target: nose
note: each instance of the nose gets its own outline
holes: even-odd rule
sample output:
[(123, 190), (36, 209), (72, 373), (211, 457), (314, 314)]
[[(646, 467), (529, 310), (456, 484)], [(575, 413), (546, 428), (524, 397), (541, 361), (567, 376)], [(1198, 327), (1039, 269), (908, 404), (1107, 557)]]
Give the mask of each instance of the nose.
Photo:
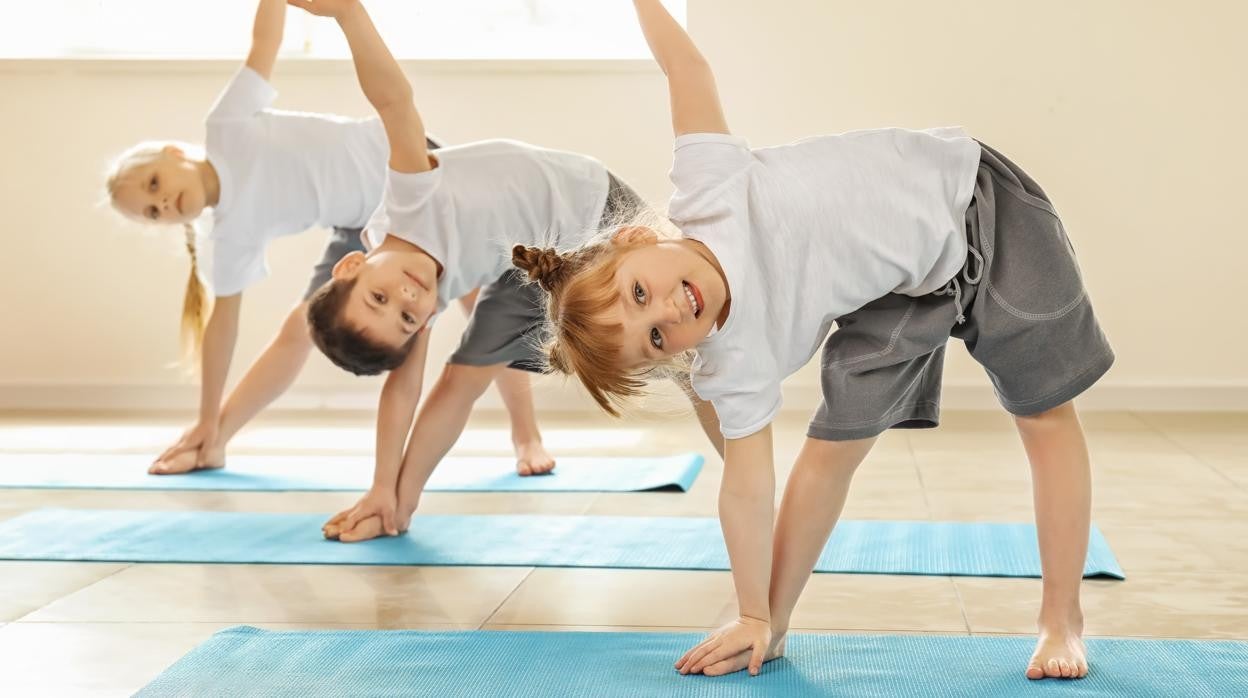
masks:
[(676, 324), (680, 322), (682, 318), (682, 314), (675, 298), (669, 296), (662, 305), (661, 310), (661, 319), (664, 324)]

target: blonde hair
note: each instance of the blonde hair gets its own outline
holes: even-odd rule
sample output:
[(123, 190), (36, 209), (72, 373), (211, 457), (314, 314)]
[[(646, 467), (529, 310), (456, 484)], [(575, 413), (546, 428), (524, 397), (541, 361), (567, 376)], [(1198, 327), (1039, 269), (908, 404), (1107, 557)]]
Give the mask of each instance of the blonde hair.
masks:
[(196, 367), (201, 354), (205, 332), (212, 308), (212, 296), (200, 278), (195, 226), (188, 223), (184, 224), (185, 244), (191, 263), (187, 284), (184, 296), (180, 327), (181, 333), (181, 364), (192, 370)]
[[(196, 229), (187, 222), (184, 226), (184, 244), (190, 258), (191, 266), (183, 302), (180, 330), (181, 338), (181, 355), (179, 363), (192, 372), (197, 366), (201, 352), (208, 319), (211, 315), (212, 297), (200, 278)], [(116, 195), (121, 185), (129, 179), (132, 169), (149, 164), (159, 159), (167, 146), (172, 145), (189, 154), (203, 151), (198, 146), (177, 142), (146, 141), (131, 147), (114, 159), (106, 174), (105, 187), (111, 204), (116, 208)]]
[(688, 356), (682, 355), (638, 369), (624, 368), (620, 359), (622, 324), (604, 322), (602, 316), (617, 303), (618, 295), (614, 278), (625, 252), (651, 243), (625, 241), (614, 236), (621, 226), (600, 235), (575, 251), (562, 253), (554, 249), (516, 245), (512, 252), (512, 262), (548, 294), (546, 314), (546, 340), (542, 348), (550, 368), (561, 373), (576, 376), (596, 403), (608, 414), (617, 417), (633, 398), (640, 396), (651, 379), (674, 376), (689, 369)]

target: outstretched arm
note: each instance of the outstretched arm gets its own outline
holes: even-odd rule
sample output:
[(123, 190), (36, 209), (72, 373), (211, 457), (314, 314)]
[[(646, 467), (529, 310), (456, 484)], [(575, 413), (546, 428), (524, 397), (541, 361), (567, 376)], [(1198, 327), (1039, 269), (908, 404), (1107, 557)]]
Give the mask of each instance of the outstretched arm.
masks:
[(364, 8), (357, 0), (287, 0), (290, 4), (317, 15), (333, 17), (338, 23), (348, 42), (360, 84), (367, 98), (382, 120), (389, 141), (391, 170), (406, 173), (417, 173), (431, 169), (422, 120), (414, 104), (411, 85), (382, 39)]
[(681, 657), (675, 666), (683, 673), (701, 673), (705, 668), (746, 651), (751, 652), (748, 668), (752, 675), (760, 671), (771, 642), (770, 582), (773, 551), (774, 501), (775, 482), (772, 446), (772, 430), (770, 425), (744, 438), (725, 440), (724, 470), (719, 499), (719, 513), (738, 599), (739, 619), (723, 627)]
[(389, 535), (399, 535), (399, 527), (396, 522), (397, 494), (404, 454), (404, 446), (413, 424), (416, 410), (422, 392), (423, 374), (426, 362), (430, 328), (421, 331), (404, 363), (389, 373), (382, 389), (377, 419), (374, 480), (369, 490), (353, 508), (340, 513), (329, 520), (323, 528), (328, 537), (337, 537), (337, 531), (350, 531), (361, 521), (373, 516), (379, 517), (383, 532)]
[(720, 102), (713, 73), (710, 66), (684, 29), (669, 14), (660, 0), (634, 0), (635, 9), (642, 29), (653, 56), (668, 79), (673, 127), (676, 135), (691, 133), (729, 133)]
[(251, 48), (245, 64), (266, 80), (269, 81), (283, 37), (286, 12), (286, 3), (282, 0), (260, 0), (254, 22)]

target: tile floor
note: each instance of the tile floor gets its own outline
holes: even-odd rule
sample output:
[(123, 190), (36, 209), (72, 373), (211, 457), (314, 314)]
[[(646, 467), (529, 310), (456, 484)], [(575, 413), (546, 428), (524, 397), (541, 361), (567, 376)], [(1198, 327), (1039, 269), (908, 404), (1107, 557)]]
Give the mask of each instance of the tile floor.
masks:
[[(218, 629), (244, 623), (273, 629), (334, 628), (496, 629), (680, 631), (709, 629), (735, 615), (731, 579), (727, 572), (506, 568), (430, 568), (228, 565), (154, 565), (0, 562), (0, 695), (129, 695)], [(1083, 589), (1090, 636), (1248, 639), (1248, 414), (1130, 413), (1084, 414), (1094, 461), (1094, 515), (1130, 578), (1126, 582), (1087, 581)], [(888, 433), (858, 473), (845, 514), (846, 518), (1017, 521), (1031, 520), (1029, 477), (1024, 455), (1009, 418), (999, 413), (952, 412), (939, 430)], [(1033, 628), (1039, 580), (825, 574), (812, 579), (792, 619), (795, 631), (987, 634), (1026, 634)], [(422, 498), (421, 513), (515, 513), (714, 516), (721, 466), (713, 455), (690, 493), (682, 494), (501, 494), (428, 493)], [(43, 506), (332, 513), (355, 501), (351, 493), (122, 492), (2, 490), (0, 520)], [(138, 467), (178, 431), (178, 424), (162, 419), (0, 416), (0, 449), (26, 452), (83, 451), (132, 452)], [(558, 455), (664, 454), (694, 449), (709, 453), (692, 419), (618, 423), (570, 418), (545, 420), (547, 442)], [(237, 439), (235, 453), (369, 453), (372, 437), (369, 422), (357, 416), (267, 418)], [(501, 455), (509, 453), (505, 424), (495, 414), (476, 417), (455, 453)], [(778, 478), (784, 477), (804, 434), (804, 418), (785, 415), (776, 429)]]

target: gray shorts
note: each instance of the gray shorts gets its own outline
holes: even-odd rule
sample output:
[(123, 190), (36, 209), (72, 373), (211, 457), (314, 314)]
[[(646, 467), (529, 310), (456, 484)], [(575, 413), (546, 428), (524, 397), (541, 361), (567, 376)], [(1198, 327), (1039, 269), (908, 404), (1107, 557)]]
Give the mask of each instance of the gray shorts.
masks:
[[(352, 251), (367, 252), (361, 237), (362, 228), (334, 227), (330, 235), (320, 261), (314, 266), (310, 281), (302, 300), (306, 301), (322, 286), (329, 281), (332, 275), (332, 270), (336, 263)], [(426, 140), (428, 150), (436, 150), (444, 145), (436, 137), (427, 135)]]
[(1014, 415), (1036, 414), (1068, 402), (1094, 384), (1111, 366), (1115, 357), (1094, 315), (1071, 245), (1055, 209), (1036, 182), (997, 151), (981, 143), (981, 158), (972, 201), (965, 217), (970, 250), (965, 267), (944, 290), (920, 298), (891, 293), (837, 320), (838, 328), (827, 338), (822, 358), (822, 389), (824, 398), (809, 427), (808, 436), (824, 440), (866, 439), (890, 428), (920, 428), (937, 426), (945, 345), (950, 336), (962, 339), (973, 357), (986, 369), (1002, 407)]
[[(448, 363), (475, 366), (489, 366), (504, 364), (511, 368), (540, 373), (546, 371), (546, 362), (541, 350), (546, 298), (538, 285), (527, 283), (518, 269), (510, 269), (497, 280), (482, 289), (458, 349), (449, 358)], [(631, 218), (645, 204), (638, 194), (625, 183), (609, 173), (609, 190), (600, 223), (603, 227)]]

